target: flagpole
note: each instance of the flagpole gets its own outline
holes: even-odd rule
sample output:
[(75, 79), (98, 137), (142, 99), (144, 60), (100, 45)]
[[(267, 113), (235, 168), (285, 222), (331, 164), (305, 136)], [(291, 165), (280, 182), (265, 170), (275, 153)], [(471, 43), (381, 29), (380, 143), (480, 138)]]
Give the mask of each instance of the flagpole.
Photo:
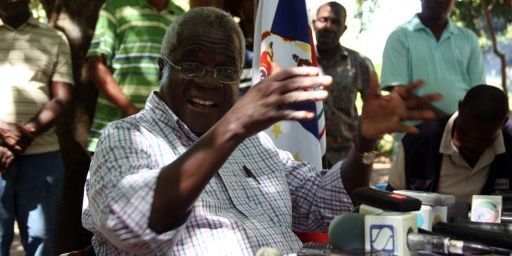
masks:
[(254, 6), (254, 11), (253, 16), (254, 14), (253, 18), (254, 16), (254, 21), (256, 21), (257, 14), (258, 8), (259, 0), (253, 0)]

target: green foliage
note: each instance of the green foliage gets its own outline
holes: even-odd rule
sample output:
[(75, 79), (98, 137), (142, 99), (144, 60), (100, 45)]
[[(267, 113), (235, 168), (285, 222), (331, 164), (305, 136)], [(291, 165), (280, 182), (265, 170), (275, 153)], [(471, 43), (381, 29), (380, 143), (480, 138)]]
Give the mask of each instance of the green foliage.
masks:
[(356, 0), (357, 4), (357, 9), (355, 15), (354, 14), (355, 19), (357, 19), (361, 21), (360, 32), (361, 32), (367, 29), (366, 23), (367, 24), (369, 24), (371, 20), (372, 15), (379, 6), (378, 0)]
[(30, 3), (30, 8), (32, 12), (34, 17), (41, 22), (46, 23), (48, 19), (42, 5), (39, 0), (32, 0)]
[[(490, 44), (487, 39), (488, 37), (488, 29), (482, 9), (482, 0), (474, 1), (463, 0), (465, 1), (456, 1), (456, 7), (451, 16), (453, 20), (462, 26), (470, 29), (476, 33), (481, 39), (482, 46), (489, 46)], [(492, 24), (496, 32), (498, 40), (504, 40), (512, 38), (511, 26), (512, 20), (512, 7), (507, 4), (504, 0), (486, 0), (489, 4), (489, 9), (492, 20)]]
[(185, 10), (189, 10), (190, 8), (189, 4), (189, 0), (174, 0), (173, 2), (181, 7)]
[(379, 155), (389, 158), (392, 156), (394, 143), (394, 139), (392, 135), (388, 134), (386, 134), (378, 141), (377, 146), (377, 150), (379, 153)]

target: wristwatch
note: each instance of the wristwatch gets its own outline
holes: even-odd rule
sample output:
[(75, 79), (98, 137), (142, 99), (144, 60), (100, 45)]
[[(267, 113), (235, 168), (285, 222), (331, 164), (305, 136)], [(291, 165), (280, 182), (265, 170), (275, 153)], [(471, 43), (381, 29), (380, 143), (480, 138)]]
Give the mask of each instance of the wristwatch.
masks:
[(373, 161), (377, 156), (379, 152), (377, 151), (368, 151), (370, 152), (365, 152), (361, 153), (361, 159), (363, 163), (369, 165), (373, 163)]

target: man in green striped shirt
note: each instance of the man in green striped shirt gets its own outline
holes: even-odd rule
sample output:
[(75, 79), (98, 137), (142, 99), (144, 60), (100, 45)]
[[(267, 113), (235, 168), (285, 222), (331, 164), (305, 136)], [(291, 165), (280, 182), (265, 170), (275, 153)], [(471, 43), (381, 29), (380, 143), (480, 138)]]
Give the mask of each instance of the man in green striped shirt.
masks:
[(91, 128), (88, 147), (89, 151), (94, 152), (97, 141), (104, 127), (112, 121), (137, 113), (143, 106), (150, 92), (158, 88), (158, 67), (157, 60), (159, 56), (161, 43), (167, 28), (177, 16), (185, 12), (170, 0), (107, 0), (101, 9), (97, 23), (95, 32), (88, 54), (88, 63), (92, 79), (98, 88), (100, 92), (96, 107), (94, 120)]

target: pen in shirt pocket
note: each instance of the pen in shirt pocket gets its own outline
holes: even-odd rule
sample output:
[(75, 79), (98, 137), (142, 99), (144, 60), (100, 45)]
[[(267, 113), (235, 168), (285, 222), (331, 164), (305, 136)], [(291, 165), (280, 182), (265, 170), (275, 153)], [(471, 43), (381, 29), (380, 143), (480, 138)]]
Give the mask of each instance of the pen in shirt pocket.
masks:
[(262, 185), (261, 184), (257, 178), (251, 170), (245, 165), (243, 165), (243, 169), (245, 173), (246, 177), (254, 179), (258, 185)]

